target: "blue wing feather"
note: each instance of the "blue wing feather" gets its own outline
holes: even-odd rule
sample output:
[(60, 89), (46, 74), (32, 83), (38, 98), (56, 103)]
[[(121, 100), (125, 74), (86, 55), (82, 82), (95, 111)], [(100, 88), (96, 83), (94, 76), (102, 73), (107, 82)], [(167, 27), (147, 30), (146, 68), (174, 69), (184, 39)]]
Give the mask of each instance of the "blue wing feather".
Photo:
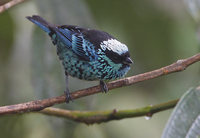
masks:
[[(96, 51), (95, 50), (94, 45), (84, 38), (84, 37), (80, 30), (77, 29), (80, 29), (73, 26), (72, 27), (74, 28), (70, 28), (66, 26), (60, 26), (62, 27), (58, 27), (59, 32), (57, 32), (58, 35), (61, 40), (65, 42), (65, 44), (69, 47), (67, 48), (73, 49), (71, 50), (81, 58), (85, 60), (90, 61), (97, 59)], [(70, 43), (72, 45), (69, 45), (69, 41)]]
[(71, 36), (70, 32), (67, 31), (63, 29), (59, 28), (56, 27), (54, 30), (55, 34), (56, 32), (56, 37), (58, 37), (54, 39), (58, 39), (65, 44), (67, 48), (71, 48), (72, 44)]
[(72, 41), (72, 34), (73, 34), (70, 30), (61, 28), (58, 28), (59, 31), (70, 41)]
[(72, 50), (78, 55), (88, 61), (96, 60), (97, 58), (96, 49), (95, 51), (94, 45), (87, 40), (85, 39), (84, 38), (82, 34), (76, 34), (72, 35)]

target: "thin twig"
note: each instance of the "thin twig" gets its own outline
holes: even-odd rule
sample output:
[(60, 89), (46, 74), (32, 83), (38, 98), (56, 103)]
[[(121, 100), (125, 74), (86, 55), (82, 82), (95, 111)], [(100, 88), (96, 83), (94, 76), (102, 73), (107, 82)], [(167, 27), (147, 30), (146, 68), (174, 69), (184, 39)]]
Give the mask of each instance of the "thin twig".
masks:
[[(168, 66), (149, 72), (133, 76), (111, 82), (107, 84), (109, 90), (110, 89), (119, 88), (119, 87), (131, 85), (139, 82), (155, 78), (161, 76), (176, 72), (182, 71), (192, 64), (196, 62), (200, 61), (200, 53), (186, 59), (179, 60), (176, 62)], [(53, 106), (53, 105), (62, 103), (66, 101), (66, 99), (65, 95), (63, 95), (61, 96), (55, 97), (47, 99), (41, 100), (32, 101), (24, 103), (12, 105), (4, 106), (0, 107), (0, 115), (7, 114), (17, 113), (21, 113), (33, 111), (38, 111), (43, 109), (47, 107)], [(101, 89), (99, 86), (95, 86), (93, 87), (81, 90), (76, 91), (71, 94), (72, 99), (76, 99), (79, 98), (98, 93), (102, 90)]]
[(115, 110), (117, 109), (106, 111), (74, 111), (61, 109), (50, 107), (40, 111), (40, 113), (53, 116), (62, 117), (79, 122), (81, 122), (87, 124), (101, 123), (110, 121), (115, 120), (120, 120), (120, 119), (136, 117), (145, 116), (152, 117), (153, 114), (159, 112), (167, 110), (173, 108), (177, 104), (178, 100), (175, 100), (155, 105), (151, 105), (141, 108), (129, 110)]
[(25, 1), (26, 0), (13, 0), (1, 6), (0, 7), (0, 13), (1, 13), (16, 5)]

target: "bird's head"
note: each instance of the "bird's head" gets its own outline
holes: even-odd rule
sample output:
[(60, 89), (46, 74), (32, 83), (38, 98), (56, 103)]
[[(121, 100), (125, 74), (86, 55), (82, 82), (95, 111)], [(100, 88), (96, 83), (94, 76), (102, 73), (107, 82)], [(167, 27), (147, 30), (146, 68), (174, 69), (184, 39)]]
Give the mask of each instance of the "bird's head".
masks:
[(103, 41), (100, 46), (101, 46), (101, 49), (105, 52), (106, 56), (110, 59), (116, 64), (121, 64), (127, 66), (131, 66), (129, 65), (133, 63), (133, 62), (131, 58), (130, 57), (129, 50), (128, 52), (128, 47), (124, 44), (115, 39), (108, 39), (110, 40)]

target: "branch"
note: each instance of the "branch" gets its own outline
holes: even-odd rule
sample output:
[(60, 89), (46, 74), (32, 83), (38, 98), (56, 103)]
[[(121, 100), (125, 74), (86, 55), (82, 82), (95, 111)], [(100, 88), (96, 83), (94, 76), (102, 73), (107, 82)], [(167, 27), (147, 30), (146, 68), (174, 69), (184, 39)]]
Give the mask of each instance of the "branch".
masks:
[(173, 108), (177, 104), (178, 100), (174, 100), (164, 103), (155, 105), (151, 105), (141, 108), (129, 110), (116, 110), (116, 109), (108, 111), (73, 111), (55, 108), (50, 107), (40, 111), (40, 113), (53, 116), (62, 117), (79, 122), (85, 123), (86, 124), (90, 124), (107, 122), (113, 120), (118, 120), (126, 118), (138, 117), (143, 116), (152, 117), (153, 114), (159, 112)]
[(26, 0), (13, 0), (1, 6), (0, 7), (0, 13), (1, 13), (16, 5), (23, 2), (24, 1)]
[[(88, 124), (92, 124), (99, 123), (97, 124), (114, 120), (118, 120), (122, 119), (129, 118), (144, 116), (151, 118), (155, 113), (171, 109), (171, 108), (175, 107), (179, 100), (180, 99), (175, 99), (177, 100), (170, 101), (163, 103), (155, 105), (151, 105), (144, 107), (136, 109), (128, 110), (115, 110), (117, 109), (106, 111), (74, 111), (61, 109), (50, 107), (42, 110), (39, 112), (50, 116), (52, 116), (61, 117), (78, 122), (84, 123), (90, 125)], [(200, 86), (197, 86), (196, 90), (200, 90)]]
[[(200, 61), (200, 53), (186, 59), (179, 60), (176, 62), (168, 66), (149, 72), (133, 76), (118, 80), (110, 82), (107, 85), (109, 90), (116, 88), (122, 87), (123, 86), (127, 86), (143, 81), (155, 78), (161, 76), (176, 72), (182, 71), (192, 64), (196, 62)], [(44, 109), (44, 108), (52, 106), (56, 104), (64, 103), (66, 99), (65, 95), (60, 96), (47, 99), (41, 100), (32, 101), (24, 103), (12, 105), (4, 106), (0, 107), (0, 115), (6, 114), (19, 113), (29, 112), (34, 111), (38, 111)], [(96, 86), (85, 89), (79, 90), (75, 92), (71, 93), (71, 95), (72, 99), (76, 99), (90, 95), (98, 93), (102, 90), (101, 89), (99, 86)]]

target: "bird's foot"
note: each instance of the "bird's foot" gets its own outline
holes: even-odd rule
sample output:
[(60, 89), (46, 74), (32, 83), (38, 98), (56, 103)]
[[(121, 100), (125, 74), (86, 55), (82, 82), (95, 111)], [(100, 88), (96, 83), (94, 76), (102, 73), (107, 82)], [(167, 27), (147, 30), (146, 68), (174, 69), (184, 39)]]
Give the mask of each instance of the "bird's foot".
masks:
[(105, 82), (101, 80), (100, 81), (100, 85), (102, 92), (108, 93), (106, 92), (108, 92), (108, 88)]
[(69, 91), (70, 90), (68, 90), (64, 91), (64, 92), (66, 96), (66, 103), (69, 103), (71, 100), (73, 103), (73, 100)]

